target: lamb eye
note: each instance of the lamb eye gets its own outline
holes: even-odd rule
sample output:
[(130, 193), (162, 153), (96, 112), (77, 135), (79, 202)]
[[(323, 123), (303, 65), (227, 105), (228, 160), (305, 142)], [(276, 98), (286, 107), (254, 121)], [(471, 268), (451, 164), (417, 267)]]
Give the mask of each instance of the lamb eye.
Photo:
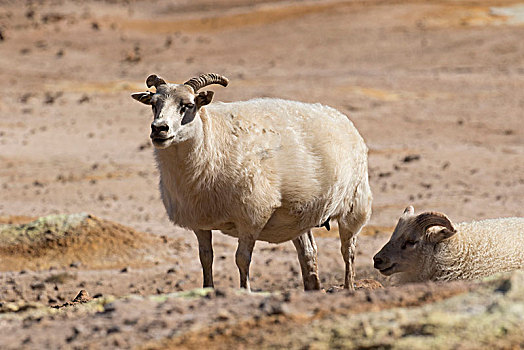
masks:
[(413, 247), (416, 243), (416, 241), (410, 240), (406, 241), (405, 241), (401, 248), (404, 249), (406, 249), (406, 247)]

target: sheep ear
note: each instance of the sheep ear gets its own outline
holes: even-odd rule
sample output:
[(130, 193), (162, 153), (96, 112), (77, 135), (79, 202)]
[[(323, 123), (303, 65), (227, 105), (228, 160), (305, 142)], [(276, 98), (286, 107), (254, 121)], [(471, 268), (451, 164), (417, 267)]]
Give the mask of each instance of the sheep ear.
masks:
[(414, 214), (414, 207), (410, 205), (411, 206), (409, 206), (404, 210), (403, 215)]
[(134, 93), (130, 96), (134, 99), (142, 103), (147, 105), (151, 105), (151, 95), (153, 95), (149, 92), (143, 92), (139, 93)]
[(425, 234), (426, 241), (430, 243), (435, 244), (440, 242), (451, 237), (455, 234), (456, 234), (456, 231), (452, 231), (447, 228), (440, 226), (435, 226), (428, 228)]
[(197, 96), (195, 100), (198, 109), (200, 107), (208, 104), (212, 101), (214, 93), (213, 91), (207, 91), (203, 92), (200, 92)]

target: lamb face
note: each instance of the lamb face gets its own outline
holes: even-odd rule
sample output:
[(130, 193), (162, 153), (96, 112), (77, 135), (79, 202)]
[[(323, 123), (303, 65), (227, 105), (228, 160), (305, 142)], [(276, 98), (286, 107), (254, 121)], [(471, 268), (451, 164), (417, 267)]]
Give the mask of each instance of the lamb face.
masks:
[(448, 238), (455, 234), (455, 230), (449, 220), (443, 214), (430, 212), (415, 215), (413, 206), (408, 206), (400, 218), (389, 241), (385, 245), (374, 257), (374, 267), (379, 270), (382, 274), (388, 276), (400, 272), (417, 275), (423, 274), (423, 271), (431, 271), (434, 260), (433, 258), (436, 245), (443, 240)]

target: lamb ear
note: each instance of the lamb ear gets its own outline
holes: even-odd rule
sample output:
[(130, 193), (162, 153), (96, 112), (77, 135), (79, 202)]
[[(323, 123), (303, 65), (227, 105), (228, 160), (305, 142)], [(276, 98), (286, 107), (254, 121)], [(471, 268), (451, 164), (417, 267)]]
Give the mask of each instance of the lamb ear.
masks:
[[(449, 219), (445, 214), (437, 212), (426, 212), (418, 215), (415, 220), (415, 223), (422, 233), (425, 234), (425, 238), (428, 242), (433, 243), (437, 243), (454, 235), (456, 231), (453, 225)], [(430, 229), (436, 226), (442, 227), (440, 229)]]
[(447, 228), (443, 227), (432, 227), (427, 230), (425, 235), (426, 239), (429, 243), (435, 244), (440, 242), (451, 237), (456, 234), (456, 231), (452, 231)]
[(412, 214), (410, 215), (414, 214), (414, 207), (410, 205), (411, 206), (409, 206), (404, 210), (403, 215), (407, 215)]
[(141, 92), (139, 93), (135, 93), (131, 94), (131, 97), (136, 100), (142, 103), (147, 105), (151, 105), (151, 98), (152, 94), (149, 92)]

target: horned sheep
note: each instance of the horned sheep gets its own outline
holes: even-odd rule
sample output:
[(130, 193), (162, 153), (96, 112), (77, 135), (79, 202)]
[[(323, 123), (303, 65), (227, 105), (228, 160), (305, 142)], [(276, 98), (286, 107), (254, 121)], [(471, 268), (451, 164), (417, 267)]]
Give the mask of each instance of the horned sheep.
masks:
[(434, 212), (426, 212), (415, 216), (413, 206), (408, 206), (400, 218), (390, 239), (385, 245), (374, 257), (374, 267), (384, 275), (388, 276), (396, 274), (396, 282), (403, 283), (425, 281), (447, 281), (463, 279), (477, 279), (501, 272), (524, 268), (524, 218), (502, 218), (460, 223), (454, 225), (445, 214)]
[(160, 193), (168, 215), (174, 224), (194, 231), (198, 240), (204, 287), (213, 287), (212, 265), (213, 261), (212, 230), (219, 230), (224, 234), (239, 238), (235, 259), (240, 275), (240, 286), (249, 289), (249, 265), (256, 240), (277, 243), (293, 240), (300, 261), (305, 289), (320, 289), (317, 265), (317, 249), (311, 230), (314, 226), (329, 226), (330, 220), (338, 220), (342, 254), (345, 264), (345, 287), (353, 290), (355, 248), (356, 236), (371, 214), (371, 193), (368, 182), (367, 147), (351, 121), (343, 114), (332, 108), (319, 104), (310, 104), (271, 98), (256, 99), (240, 102), (210, 104), (214, 93), (210, 91), (197, 92), (204, 87), (213, 84), (228, 85), (228, 78), (212, 73), (193, 78), (182, 84), (171, 84), (155, 75), (150, 75), (146, 81), (148, 87), (154, 86), (157, 90), (132, 94), (133, 98), (152, 107), (154, 119), (151, 125), (151, 139), (160, 176)]

